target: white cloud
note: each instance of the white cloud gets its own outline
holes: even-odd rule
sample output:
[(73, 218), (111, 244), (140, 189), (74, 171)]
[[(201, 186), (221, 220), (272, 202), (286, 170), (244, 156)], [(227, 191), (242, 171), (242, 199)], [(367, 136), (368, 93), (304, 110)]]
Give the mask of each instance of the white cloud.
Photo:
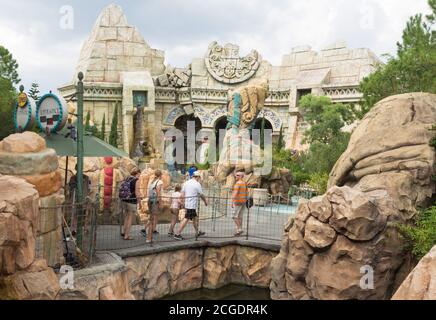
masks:
[[(293, 46), (310, 45), (313, 49), (320, 50), (325, 46), (338, 40), (345, 40), (352, 47), (368, 47), (379, 55), (386, 52), (395, 53), (396, 42), (400, 40), (402, 32), (409, 17), (420, 12), (428, 12), (427, 0), (404, 1), (392, 0), (335, 0), (277, 1), (213, 0), (209, 1), (187, 0), (180, 2), (165, 0), (157, 2), (123, 1), (119, 0), (127, 15), (129, 23), (140, 28), (146, 41), (156, 48), (166, 50), (166, 62), (177, 67), (183, 67), (191, 63), (192, 58), (203, 57), (210, 42), (215, 40), (223, 44), (229, 42), (241, 45), (241, 56), (254, 49), (274, 65), (280, 65), (282, 56), (290, 51)], [(8, 48), (20, 64), (19, 74), (28, 88), (33, 80), (39, 82), (44, 90), (53, 89), (71, 80), (79, 55), (81, 46), (90, 33), (84, 26), (92, 26), (102, 7), (102, 2), (76, 1), (72, 3), (75, 10), (75, 31), (67, 32), (59, 28), (59, 8), (66, 2), (53, 0), (41, 2), (17, 0), (13, 1), (0, 0), (0, 44)], [(19, 19), (16, 14), (23, 11)]]

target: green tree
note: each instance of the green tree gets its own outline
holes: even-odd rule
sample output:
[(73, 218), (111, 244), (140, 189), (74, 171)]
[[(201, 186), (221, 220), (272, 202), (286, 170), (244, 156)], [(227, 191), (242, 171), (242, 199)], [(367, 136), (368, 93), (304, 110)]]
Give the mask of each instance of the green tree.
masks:
[(88, 112), (85, 119), (85, 132), (91, 133), (92, 135), (96, 137), (100, 137), (100, 135), (98, 131), (98, 129), (94, 123), (91, 127), (90, 116), (90, 111), (88, 111)]
[(111, 144), (113, 146), (118, 148), (118, 104), (115, 108), (115, 109), (112, 121), (110, 135), (109, 140), (109, 144)]
[(19, 66), (15, 59), (13, 57), (9, 50), (4, 47), (0, 45), (0, 77), (1, 77), (10, 81), (13, 86), (18, 84), (21, 80), (18, 75), (18, 71), (17, 71)]
[(11, 82), (7, 78), (0, 77), (0, 117), (1, 121), (0, 132), (0, 140), (4, 139), (9, 135), (15, 132), (15, 127), (13, 121), (13, 115), (15, 107), (15, 103), (17, 95), (16, 91)]
[(283, 134), (283, 124), (280, 129), (280, 131), (278, 139), (276, 146), (277, 151), (278, 150), (282, 150), (285, 146)]
[(17, 94), (16, 90), (14, 86), (20, 82), (17, 71), (18, 65), (12, 55), (7, 49), (0, 45), (0, 117), (1, 121), (0, 132), (0, 140), (15, 132), (15, 127), (13, 121), (13, 116)]
[(39, 89), (39, 85), (36, 83), (32, 83), (31, 86), (30, 90), (28, 92), (28, 96), (32, 97), (37, 103), (40, 98), (39, 93), (40, 93)]
[(368, 77), (363, 80), (360, 85), (360, 90), (363, 94), (362, 107), (360, 118), (371, 109), (374, 104), (386, 97), (392, 95), (410, 92), (427, 92), (436, 93), (436, 33), (433, 27), (436, 15), (436, 0), (429, 0), (429, 4), (432, 10), (432, 14), (424, 18), (422, 14), (418, 14), (410, 18), (403, 32), (402, 41), (397, 43), (397, 56), (384, 55), (387, 57), (387, 63), (378, 65), (376, 71)]
[(105, 113), (102, 120), (101, 130), (100, 132), (100, 136), (99, 138), (104, 141), (105, 141), (105, 131), (106, 133), (105, 124)]

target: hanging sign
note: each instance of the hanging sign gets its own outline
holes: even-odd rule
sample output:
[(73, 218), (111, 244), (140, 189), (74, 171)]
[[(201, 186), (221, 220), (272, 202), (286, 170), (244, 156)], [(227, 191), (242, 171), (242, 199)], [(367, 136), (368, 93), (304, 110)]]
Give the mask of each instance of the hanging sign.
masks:
[(67, 103), (63, 98), (51, 93), (49, 93), (40, 98), (37, 109), (36, 113), (37, 123), (39, 127), (43, 132), (47, 132), (54, 133), (62, 130), (66, 123), (68, 118)]
[(28, 129), (33, 126), (35, 120), (36, 114), (36, 102), (30, 96), (29, 98), (25, 92), (21, 92), (18, 97), (13, 117), (15, 128), (17, 132), (22, 132)]

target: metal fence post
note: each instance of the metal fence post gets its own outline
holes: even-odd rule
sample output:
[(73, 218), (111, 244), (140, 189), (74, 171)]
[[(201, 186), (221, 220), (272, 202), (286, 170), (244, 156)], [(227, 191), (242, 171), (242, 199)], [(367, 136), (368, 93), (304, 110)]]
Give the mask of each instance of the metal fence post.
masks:
[(251, 210), (249, 209), (252, 209), (247, 206), (247, 225), (246, 240), (250, 239), (249, 238), (249, 230), (250, 216), (250, 212)]

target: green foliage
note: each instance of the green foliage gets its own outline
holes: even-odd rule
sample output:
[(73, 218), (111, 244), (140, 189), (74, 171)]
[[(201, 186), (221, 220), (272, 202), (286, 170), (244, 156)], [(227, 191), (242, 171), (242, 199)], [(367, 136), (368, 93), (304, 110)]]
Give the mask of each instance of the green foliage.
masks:
[(0, 117), (1, 121), (0, 132), (0, 140), (4, 139), (11, 134), (15, 132), (15, 127), (13, 121), (13, 115), (15, 106), (15, 102), (17, 94), (11, 82), (7, 78), (0, 77)]
[(98, 138), (101, 136), (96, 125), (94, 123), (91, 127), (90, 120), (90, 113), (88, 110), (88, 112), (85, 119), (85, 129), (84, 127), (85, 132), (90, 133), (94, 136)]
[(352, 106), (332, 103), (331, 99), (327, 97), (321, 97), (310, 95), (306, 95), (300, 101), (299, 105), (305, 120), (309, 123), (310, 127), (305, 133), (305, 142), (311, 143), (308, 151), (296, 154), (289, 150), (284, 150), (279, 148), (278, 142), (273, 152), (273, 166), (286, 168), (290, 170), (294, 178), (294, 184), (298, 185), (307, 182), (319, 193), (323, 194), (326, 190), (328, 179), (328, 175), (338, 159), (346, 149), (350, 138), (350, 134), (341, 130), (346, 124), (351, 124), (356, 118), (356, 112)]
[(405, 225), (399, 225), (399, 230), (406, 240), (412, 252), (417, 259), (420, 259), (426, 255), (436, 244), (436, 205), (424, 211), (422, 211), (417, 215), (415, 226)]
[(31, 86), (30, 90), (28, 92), (28, 96), (32, 97), (37, 103), (40, 98), (39, 93), (40, 93), (39, 89), (39, 85), (36, 83), (32, 83)]
[(105, 141), (105, 131), (106, 133), (105, 125), (106, 121), (105, 120), (105, 113), (102, 120), (102, 122), (101, 129), (99, 137), (101, 140)]
[(374, 104), (386, 97), (392, 95), (410, 92), (427, 92), (436, 93), (436, 33), (432, 27), (435, 21), (436, 11), (436, 0), (430, 0), (429, 4), (433, 11), (433, 13), (425, 18), (420, 14), (411, 17), (407, 24), (402, 37), (402, 42), (397, 44), (397, 57), (389, 56), (386, 64), (377, 65), (377, 70), (372, 74), (361, 82), (360, 86), (360, 90), (363, 94), (362, 109), (358, 117), (361, 117), (371, 109)]
[(320, 195), (324, 194), (327, 190), (327, 187), (329, 178), (329, 174), (325, 172), (321, 172), (323, 173), (315, 173), (311, 174), (308, 182), (311, 187)]
[(9, 51), (9, 50), (4, 47), (0, 45), (0, 77), (9, 80), (12, 85), (13, 86), (18, 84), (21, 80), (19, 77), (18, 72), (18, 64)]
[(118, 148), (118, 104), (115, 109), (114, 114), (112, 121), (110, 135), (109, 140), (109, 144), (117, 148)]
[(279, 137), (276, 145), (276, 149), (278, 150), (282, 150), (285, 146), (283, 134), (283, 124), (280, 129)]
[(345, 125), (350, 124), (356, 119), (354, 107), (352, 106), (339, 103), (333, 103), (330, 98), (323, 96), (317, 96), (309, 94), (303, 97), (300, 101), (299, 106), (300, 110), (304, 117), (304, 120), (310, 124), (310, 128), (305, 133), (305, 142), (310, 143), (317, 142), (325, 144), (329, 144), (339, 136), (344, 134), (341, 130)]

